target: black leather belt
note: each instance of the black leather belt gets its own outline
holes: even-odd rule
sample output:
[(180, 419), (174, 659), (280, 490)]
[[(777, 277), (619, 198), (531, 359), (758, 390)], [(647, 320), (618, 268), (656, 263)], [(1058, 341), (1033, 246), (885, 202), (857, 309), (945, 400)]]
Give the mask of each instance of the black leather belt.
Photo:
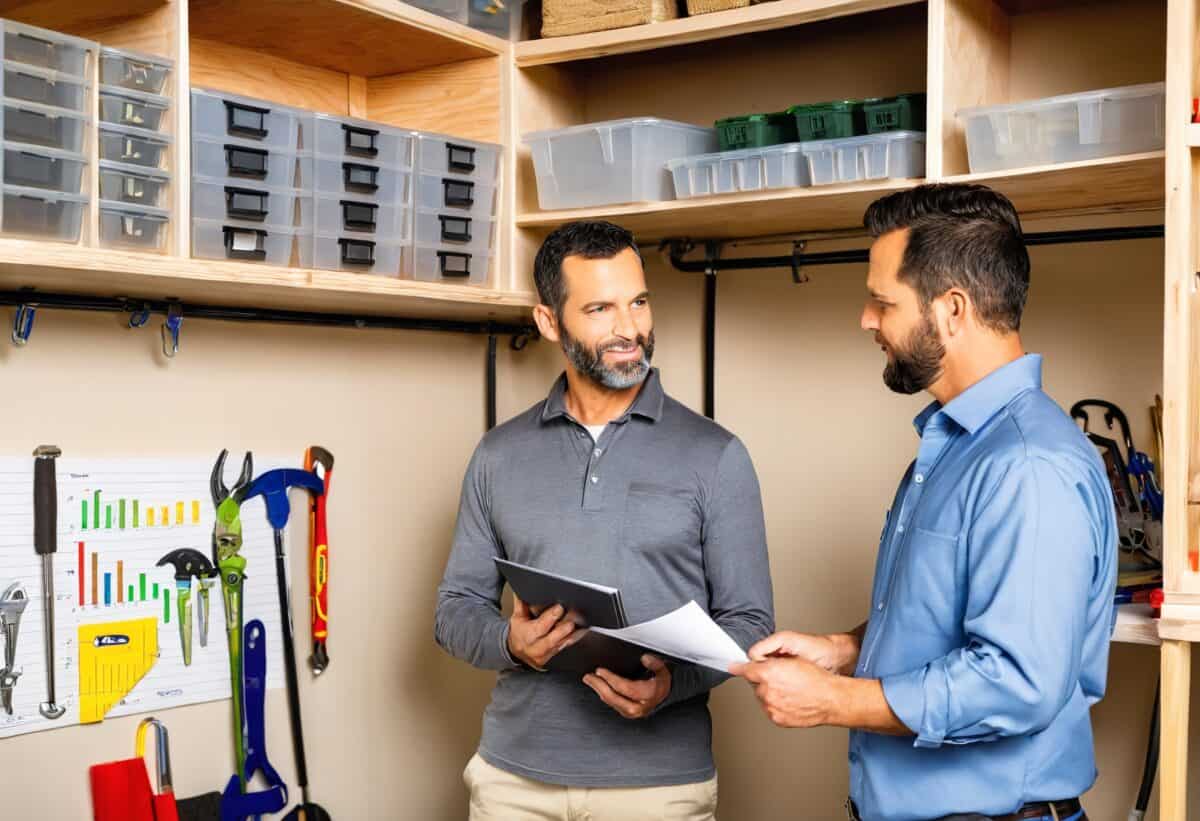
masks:
[[(1082, 811), (1082, 804), (1076, 799), (1050, 802), (1034, 802), (1025, 805), (1015, 813), (997, 816), (993, 816), (975, 813), (956, 814), (935, 819), (935, 821), (1027, 821), (1028, 819), (1057, 818), (1064, 821)], [(849, 821), (862, 821), (854, 802), (847, 799), (846, 806)], [(1087, 821), (1086, 815), (1079, 821)]]

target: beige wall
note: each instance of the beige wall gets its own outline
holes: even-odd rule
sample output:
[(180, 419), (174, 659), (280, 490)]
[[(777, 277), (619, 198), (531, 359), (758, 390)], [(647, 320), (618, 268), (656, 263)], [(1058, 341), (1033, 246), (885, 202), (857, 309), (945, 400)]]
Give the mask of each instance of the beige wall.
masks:
[[(450, 538), (461, 472), (483, 425), (483, 340), (449, 335), (272, 328), (185, 321), (182, 355), (167, 366), (154, 355), (158, 331), (124, 332), (116, 319), (44, 312), (27, 350), (0, 346), (6, 426), (0, 436), (0, 453), (23, 454), (42, 441), (57, 441), (71, 455), (212, 455), (219, 447), (300, 454), (311, 441), (330, 446), (338, 460), (331, 509), (333, 551), (331, 667), (319, 682), (303, 684), (312, 791), (338, 818), (457, 821), (466, 815), (459, 773), (475, 744), (491, 677), (444, 656), (432, 643), (432, 602)], [(856, 327), (864, 278), (861, 265), (812, 269), (810, 284), (796, 288), (785, 271), (722, 274), (719, 293), (718, 418), (747, 441), (763, 483), (780, 625), (811, 630), (847, 628), (862, 618), (883, 510), (916, 444), (909, 421), (923, 401), (892, 396), (882, 387), (880, 354)], [(1106, 246), (1036, 249), (1034, 287), (1026, 328), (1029, 348), (1047, 354), (1047, 388), (1063, 403), (1097, 393), (1123, 404), (1147, 442), (1146, 406), (1160, 386), (1162, 244), (1134, 242)], [(714, 699), (725, 821), (836, 819), (846, 790), (843, 731), (787, 732), (770, 727), (744, 687), (735, 682), (720, 688)], [(86, 767), (130, 754), (135, 718), (0, 741), (0, 791), (9, 817), (72, 819), (89, 817)], [(1101, 779), (1089, 800), (1093, 819), (1124, 819), (1139, 777), (1157, 658), (1148, 648), (1119, 647), (1114, 650), (1111, 695), (1095, 710)], [(661, 365), (669, 392), (699, 408), (702, 278), (652, 267)], [(231, 773), (227, 702), (167, 712), (178, 794), (218, 788)], [(510, 416), (540, 398), (557, 369), (555, 351), (543, 343), (521, 354), (501, 353), (501, 417)], [(269, 752), (286, 779), (294, 783), (283, 691), (268, 697)], [(301, 608), (296, 627), (308, 629)]]

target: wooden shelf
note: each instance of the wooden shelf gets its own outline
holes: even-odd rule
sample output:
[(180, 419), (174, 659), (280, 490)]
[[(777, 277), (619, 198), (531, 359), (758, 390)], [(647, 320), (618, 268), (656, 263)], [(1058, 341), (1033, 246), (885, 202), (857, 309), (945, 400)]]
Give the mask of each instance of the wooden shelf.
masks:
[[(551, 228), (568, 221), (580, 219), (608, 219), (632, 230), (640, 240), (655, 240), (667, 237), (734, 238), (861, 228), (864, 209), (878, 197), (916, 185), (920, 180), (889, 180), (863, 184), (814, 187), (597, 208), (528, 213), (517, 217), (518, 228)], [(1140, 210), (1163, 206), (1164, 153), (1155, 152), (1080, 163), (947, 178), (946, 182), (976, 182), (989, 185), (1009, 196), (1023, 215), (1049, 215)]]
[(0, 288), (9, 290), (30, 287), (43, 291), (155, 299), (175, 298), (194, 303), (395, 316), (470, 320), (527, 321), (537, 296), (530, 292), (501, 292), (471, 287), (419, 282), (343, 272), (274, 267), (250, 263), (182, 258), (0, 238)]
[(247, 48), (298, 63), (364, 77), (385, 76), (508, 53), (509, 42), (396, 0), (189, 0), (190, 37)]
[(1185, 131), (1187, 144), (1192, 147), (1200, 147), (1200, 123), (1192, 123), (1187, 126)]
[(570, 36), (526, 41), (513, 46), (516, 65), (524, 67), (589, 59), (613, 55), (651, 50), (789, 27), (837, 17), (911, 4), (913, 0), (775, 0), (749, 7), (606, 31)]
[(1112, 640), (1115, 642), (1140, 644), (1157, 646), (1161, 644), (1158, 628), (1158, 621), (1151, 616), (1151, 608), (1147, 605), (1135, 604), (1117, 606), (1117, 621)]

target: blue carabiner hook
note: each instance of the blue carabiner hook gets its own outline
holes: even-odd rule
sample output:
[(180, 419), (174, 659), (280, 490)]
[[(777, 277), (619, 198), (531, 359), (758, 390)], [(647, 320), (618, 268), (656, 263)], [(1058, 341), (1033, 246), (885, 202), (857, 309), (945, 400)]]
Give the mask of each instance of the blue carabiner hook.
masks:
[(171, 303), (168, 309), (168, 313), (161, 330), (163, 349), (163, 354), (168, 358), (174, 358), (179, 349), (179, 340), (183, 318), (181, 305), (177, 303)]
[(140, 309), (132, 311), (128, 323), (129, 328), (134, 329), (144, 327), (148, 322), (151, 315), (151, 311), (148, 305), (143, 304)]
[(36, 314), (36, 305), (22, 304), (17, 307), (14, 319), (11, 338), (14, 345), (19, 346), (26, 345), (31, 335)]

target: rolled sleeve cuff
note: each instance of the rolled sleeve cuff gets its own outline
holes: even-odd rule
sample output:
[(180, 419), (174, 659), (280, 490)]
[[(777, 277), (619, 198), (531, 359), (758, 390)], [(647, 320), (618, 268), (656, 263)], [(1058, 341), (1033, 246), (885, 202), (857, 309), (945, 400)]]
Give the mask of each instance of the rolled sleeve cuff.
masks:
[(514, 659), (509, 650), (508, 641), (510, 630), (510, 623), (505, 620), (499, 633), (499, 644), (502, 657), (510, 669), (519, 669), (523, 666), (518, 661)]
[(881, 682), (885, 698), (893, 712), (916, 736), (914, 748), (938, 748), (944, 743), (947, 729), (947, 716), (945, 688), (936, 686), (938, 673), (933, 664), (910, 672), (884, 677)]

